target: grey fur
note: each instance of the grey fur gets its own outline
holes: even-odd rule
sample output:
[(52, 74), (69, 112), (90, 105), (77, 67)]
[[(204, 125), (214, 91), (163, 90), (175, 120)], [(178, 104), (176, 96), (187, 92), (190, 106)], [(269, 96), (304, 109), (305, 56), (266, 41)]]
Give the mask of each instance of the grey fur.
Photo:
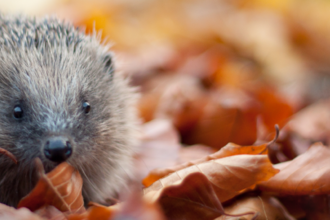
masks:
[[(17, 157), (18, 165), (16, 165), (5, 156), (0, 155), (0, 202), (13, 206), (17, 205), (18, 201), (30, 191), (35, 184), (37, 179), (34, 169), (34, 158), (40, 157), (47, 171), (54, 168), (56, 164), (46, 159), (43, 153), (43, 147), (47, 138), (58, 135), (68, 137), (73, 146), (73, 153), (68, 162), (79, 170), (84, 180), (83, 195), (86, 201), (104, 202), (106, 198), (114, 196), (116, 192), (120, 191), (131, 174), (131, 167), (137, 120), (134, 108), (136, 97), (135, 92), (128, 85), (127, 80), (113, 72), (112, 55), (109, 51), (109, 46), (101, 43), (95, 32), (91, 35), (86, 35), (71, 25), (60, 21), (55, 18), (34, 19), (22, 16), (14, 17), (0, 15), (0, 147), (7, 149)], [(24, 117), (20, 120), (13, 118), (13, 109), (18, 103), (23, 107)], [(92, 110), (86, 115), (81, 108), (84, 101), (89, 101)]]

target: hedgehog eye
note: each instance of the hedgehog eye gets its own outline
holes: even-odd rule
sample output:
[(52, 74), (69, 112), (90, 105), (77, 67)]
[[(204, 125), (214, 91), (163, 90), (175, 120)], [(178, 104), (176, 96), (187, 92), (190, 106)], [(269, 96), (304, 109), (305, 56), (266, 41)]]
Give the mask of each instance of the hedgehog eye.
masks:
[(17, 119), (19, 119), (23, 117), (23, 112), (22, 108), (18, 105), (16, 105), (13, 110), (13, 116)]
[(89, 103), (88, 102), (84, 102), (83, 105), (83, 109), (86, 115), (87, 114), (89, 113), (91, 108)]

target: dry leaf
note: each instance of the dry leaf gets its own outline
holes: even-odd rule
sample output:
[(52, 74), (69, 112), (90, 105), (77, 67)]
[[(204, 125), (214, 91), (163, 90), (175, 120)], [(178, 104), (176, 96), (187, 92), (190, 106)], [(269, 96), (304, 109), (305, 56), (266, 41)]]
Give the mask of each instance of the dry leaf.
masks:
[(304, 206), (303, 208), (301, 202), (307, 201), (303, 198), (307, 196), (282, 196), (278, 198), (280, 200), (281, 204), (283, 204), (286, 209), (291, 215), (297, 219), (300, 219), (305, 217), (306, 215), (306, 211)]
[[(205, 220), (209, 219), (212, 220), (218, 216), (222, 215), (226, 215), (221, 204), (214, 191), (212, 185), (206, 177), (201, 173), (196, 172), (189, 175), (178, 185), (173, 185), (164, 189), (158, 201), (165, 213), (167, 219), (187, 219), (194, 220), (201, 219)], [(241, 213), (235, 217), (242, 216), (248, 213)]]
[[(279, 133), (278, 127), (276, 127), (276, 134), (275, 138), (271, 141), (267, 143), (261, 145), (255, 146), (241, 146), (233, 143), (229, 143), (217, 152), (213, 154), (203, 157), (199, 159), (181, 164), (171, 168), (161, 169), (156, 169), (150, 172), (149, 174), (143, 181), (144, 186), (148, 187), (149, 186), (153, 183), (159, 179), (164, 177), (176, 171), (201, 163), (208, 161), (222, 158), (235, 155), (244, 154), (249, 154), (253, 155), (260, 154), (262, 153), (267, 154), (267, 147), (271, 144), (275, 142), (278, 136), (278, 131)], [(190, 148), (185, 148), (188, 149)]]
[(330, 131), (330, 111), (329, 113), (330, 105), (330, 100), (322, 100), (311, 105), (303, 109), (293, 116), (292, 118), (285, 127), (285, 129), (303, 138), (310, 140), (319, 141), (323, 141), (325, 140), (330, 141), (329, 133)]
[(297, 219), (320, 220), (326, 219), (330, 219), (330, 209), (328, 208), (330, 203), (330, 195), (328, 194), (325, 194), (321, 195), (308, 195), (296, 196), (288, 195), (286, 196), (282, 195), (278, 198), (290, 213), (293, 216)]
[(304, 219), (315, 220), (319, 220), (330, 219), (330, 211), (329, 207), (330, 201), (330, 195), (326, 194), (322, 195), (304, 196), (294, 197), (292, 197), (296, 199), (295, 203), (300, 205), (300, 206), (306, 214)]
[(293, 113), (293, 109), (287, 102), (284, 98), (280, 96), (274, 91), (265, 85), (263, 86), (256, 87), (259, 88), (254, 92), (255, 97), (258, 101), (260, 104), (260, 114), (262, 118), (262, 120), (264, 124), (268, 129), (268, 131), (272, 131), (272, 130), (277, 123), (280, 127), (283, 127), (288, 120), (288, 119)]
[(206, 145), (212, 147), (217, 150), (221, 148), (229, 142), (233, 142), (244, 145), (252, 144), (255, 140), (257, 135), (256, 122), (257, 114), (258, 114), (256, 110), (253, 106), (242, 109), (234, 107), (222, 105), (214, 101), (209, 101), (204, 109), (203, 113), (200, 117), (199, 121), (189, 134), (190, 135), (186, 137), (182, 140), (186, 143), (191, 144), (201, 143)]
[(45, 205), (51, 205), (63, 212), (67, 211), (76, 212), (83, 211), (84, 207), (83, 198), (81, 193), (82, 187), (82, 179), (78, 171), (76, 170), (66, 162), (59, 164), (54, 170), (50, 172), (46, 175), (44, 171), (43, 166), (39, 158), (38, 160), (37, 158), (36, 163), (40, 178), (36, 186), (26, 197), (22, 198), (18, 205), (18, 208), (23, 207), (29, 208), (32, 211), (34, 211)]
[(240, 90), (227, 89), (219, 92), (206, 91), (200, 84), (197, 79), (191, 76), (171, 75), (166, 77), (162, 76), (150, 81), (147, 85), (144, 85), (146, 91), (140, 100), (139, 107), (141, 114), (145, 120), (150, 120), (153, 118), (165, 118), (171, 121), (180, 132), (184, 143), (191, 144), (204, 144), (212, 147), (218, 150), (230, 141), (240, 144), (252, 144), (256, 138), (256, 119), (258, 114), (260, 114), (259, 106), (260, 104), (251, 98), (247, 102), (248, 96)]
[(175, 172), (164, 178), (157, 181), (152, 185), (144, 190), (145, 197), (147, 197), (152, 201), (156, 201), (159, 197), (163, 190), (165, 190), (168, 186), (180, 184), (186, 176), (192, 173), (199, 172), (203, 173), (209, 180), (211, 182), (215, 192), (221, 202), (227, 201), (240, 193), (247, 188), (253, 187), (256, 183), (267, 180), (276, 174), (279, 170), (274, 169), (271, 163), (266, 155), (238, 155), (215, 160), (214, 160), (191, 166)]
[[(330, 27), (327, 22), (330, 17), (330, 1), (256, 0), (228, 1), (173, 0), (163, 1), (105, 1), (71, 0), (57, 2), (52, 9), (75, 23), (86, 27), (88, 32), (103, 29), (103, 36), (114, 42), (118, 57), (125, 54), (127, 76), (133, 73), (141, 75), (133, 77), (135, 86), (141, 86), (142, 96), (139, 107), (143, 118), (148, 122), (159, 116), (169, 118), (179, 131), (184, 144), (207, 144), (218, 150), (230, 141), (238, 144), (251, 145), (256, 139), (256, 119), (261, 118), (265, 128), (265, 141), (269, 137), (275, 123), (282, 126), (296, 108), (309, 104), (313, 99), (329, 97), (330, 47)], [(269, 180), (270, 186), (262, 186), (264, 190), (302, 195), (329, 193), (327, 166), (328, 149), (313, 146), (304, 154), (289, 162), (274, 165), (282, 169), (281, 173)], [(329, 104), (327, 100), (311, 106), (297, 114), (288, 125), (288, 139), (295, 145), (289, 146), (289, 142), (281, 142), (278, 148), (268, 151), (273, 161), (282, 161), (293, 158), (307, 150), (301, 143), (308, 146), (315, 141), (330, 142)], [(151, 169), (159, 167), (171, 167), (181, 159), (179, 137), (174, 135), (174, 130), (163, 131), (143, 142), (144, 147), (138, 159), (140, 163), (136, 167), (141, 177)], [(173, 168), (159, 171), (147, 181), (147, 185), (166, 175), (173, 178), (185, 169), (198, 169), (208, 163), (208, 178), (216, 173), (212, 166), (219, 166), (215, 161), (234, 154), (257, 154), (263, 152), (263, 148), (249, 146), (245, 148), (238, 145), (228, 144), (221, 153), (213, 155)], [(319, 208), (300, 218), (311, 219), (326, 219), (329, 209), (327, 201)], [(110, 217), (112, 209), (94, 205), (90, 210), (92, 218)], [(230, 176), (225, 176), (228, 185), (240, 184), (251, 177), (247, 174), (239, 181), (232, 183)], [(41, 14), (42, 6), (33, 7), (28, 0), (26, 10), (30, 15), (37, 7)], [(321, 202), (306, 201), (306, 207), (321, 206)], [(148, 88), (150, 81), (158, 81), (156, 88)], [(31, 205), (45, 199), (41, 197), (30, 201)], [(4, 153), (15, 162), (14, 156), (0, 150), (0, 154)], [(1, 8), (6, 9), (8, 5), (4, 0)], [(45, 206), (40, 209), (47, 212), (50, 206)], [(239, 165), (242, 161), (237, 161), (235, 156), (232, 160)], [(171, 78), (165, 84), (163, 78)], [(181, 209), (189, 212), (187, 206)], [(16, 4), (10, 4), (14, 10)], [(267, 215), (268, 220), (274, 216)], [(265, 198), (263, 205), (268, 204)], [(285, 95), (276, 92), (282, 91)]]
[(166, 118), (172, 121), (172, 122), (179, 131), (184, 136), (189, 133), (196, 124), (202, 115), (206, 104), (209, 102), (209, 97), (196, 78), (190, 76), (182, 75), (175, 75), (170, 79), (162, 92), (160, 97), (158, 106), (155, 112), (155, 117), (160, 118)]
[[(273, 197), (259, 196), (257, 197), (247, 197), (236, 201), (229, 206), (224, 208), (225, 212), (229, 214), (238, 214), (246, 212), (250, 212), (255, 213), (250, 215), (245, 215), (240, 218), (240, 220), (294, 220), (294, 218), (288, 213), (280, 202)], [(228, 216), (221, 216), (215, 220), (231, 220), (238, 219)]]
[(175, 184), (164, 189), (158, 199), (158, 201), (165, 213), (167, 219), (202, 219), (206, 220), (208, 219), (212, 220), (218, 216), (224, 214), (224, 210), (211, 185), (207, 178), (201, 173), (192, 173), (184, 178), (184, 180), (178, 184)]
[(179, 135), (173, 126), (168, 120), (162, 119), (156, 119), (143, 125), (141, 130), (142, 130), (143, 137), (141, 143), (139, 147), (140, 150), (136, 156), (135, 167), (135, 171), (136, 175), (142, 179), (144, 177), (152, 170), (156, 168), (166, 167), (175, 165), (179, 155), (179, 151), (181, 146), (179, 140)]
[(330, 149), (326, 147), (320, 143), (316, 143), (309, 148), (305, 153), (297, 157), (291, 161), (289, 161), (277, 164), (274, 167), (280, 170), (280, 173), (267, 181), (259, 184), (259, 188), (265, 191), (270, 191), (279, 193), (283, 194), (296, 195), (311, 195), (330, 194), (329, 176), (330, 178)]

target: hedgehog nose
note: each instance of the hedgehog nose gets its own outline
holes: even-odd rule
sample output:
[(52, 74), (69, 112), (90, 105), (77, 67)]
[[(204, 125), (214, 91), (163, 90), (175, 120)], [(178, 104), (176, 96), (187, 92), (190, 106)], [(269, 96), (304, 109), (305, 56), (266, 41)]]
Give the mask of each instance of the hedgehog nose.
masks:
[(57, 162), (63, 162), (68, 159), (71, 155), (72, 153), (72, 149), (70, 141), (66, 139), (60, 138), (52, 138), (48, 140), (47, 139), (44, 149), (44, 153), (47, 158), (52, 161)]

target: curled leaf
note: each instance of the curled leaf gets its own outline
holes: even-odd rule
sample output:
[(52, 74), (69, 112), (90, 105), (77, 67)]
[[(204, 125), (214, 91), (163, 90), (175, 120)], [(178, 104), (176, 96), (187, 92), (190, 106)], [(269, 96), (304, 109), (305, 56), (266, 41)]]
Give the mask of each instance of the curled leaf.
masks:
[(274, 168), (266, 155), (238, 155), (209, 161), (191, 166), (175, 172), (164, 178), (157, 181), (152, 185), (144, 190), (145, 197), (147, 197), (152, 201), (156, 201), (164, 190), (169, 186), (180, 184), (186, 176), (190, 175), (191, 173), (200, 172), (204, 174), (212, 184), (215, 192), (221, 202), (226, 201), (241, 193), (244, 190), (248, 188), (253, 187), (256, 183), (267, 180), (276, 174), (278, 170)]
[(82, 179), (78, 171), (76, 170), (66, 162), (60, 164), (52, 171), (47, 174), (46, 175), (42, 164), (41, 160), (36, 158), (36, 164), (39, 174), (40, 178), (37, 184), (33, 190), (25, 197), (19, 202), (18, 207), (24, 207), (28, 208), (32, 211), (34, 211), (45, 205), (51, 205), (63, 212), (68, 211), (72, 212), (76, 212), (83, 211), (84, 207), (83, 198), (81, 193), (82, 187)]
[[(275, 220), (279, 219), (286, 220), (295, 220), (287, 211), (279, 201), (273, 197), (259, 196), (257, 197), (246, 197), (238, 200), (229, 206), (223, 209), (228, 213), (233, 214), (237, 214), (245, 212), (249, 212), (254, 214), (246, 215), (244, 216), (244, 220)], [(215, 220), (235, 220), (238, 218), (233, 218), (229, 216), (221, 216)]]
[(211, 185), (207, 178), (201, 173), (192, 173), (179, 183), (168, 187), (163, 190), (158, 200), (162, 207), (166, 216), (170, 219), (213, 219), (223, 214), (224, 214), (224, 210)]
[[(212, 220), (217, 217), (221, 215), (227, 215), (224, 211), (222, 205), (214, 191), (212, 185), (205, 175), (197, 172), (189, 175), (178, 185), (173, 185), (164, 189), (158, 201), (163, 209), (165, 214), (168, 219), (189, 219), (193, 220), (202, 219), (206, 220), (208, 219)], [(230, 215), (237, 217), (242, 216), (248, 214), (254, 214), (251, 212), (249, 213), (240, 213), (236, 215)]]
[(278, 136), (278, 125), (276, 128), (276, 134), (275, 138), (271, 141), (267, 143), (261, 145), (253, 146), (243, 146), (232, 143), (229, 143), (225, 146), (215, 153), (190, 162), (188, 162), (175, 166), (171, 168), (161, 169), (156, 169), (150, 172), (149, 174), (143, 181), (144, 186), (148, 187), (149, 186), (156, 181), (176, 171), (201, 163), (230, 156), (244, 154), (256, 155), (259, 154), (267, 154), (267, 149), (269, 145), (275, 142)]
[(315, 143), (304, 153), (297, 157), (291, 161), (280, 163), (275, 165), (281, 172), (277, 175), (265, 182), (260, 183), (259, 186), (261, 190), (276, 192), (284, 194), (297, 195), (311, 195), (330, 194), (330, 187), (329, 183), (330, 179), (330, 149), (326, 147), (321, 143)]

